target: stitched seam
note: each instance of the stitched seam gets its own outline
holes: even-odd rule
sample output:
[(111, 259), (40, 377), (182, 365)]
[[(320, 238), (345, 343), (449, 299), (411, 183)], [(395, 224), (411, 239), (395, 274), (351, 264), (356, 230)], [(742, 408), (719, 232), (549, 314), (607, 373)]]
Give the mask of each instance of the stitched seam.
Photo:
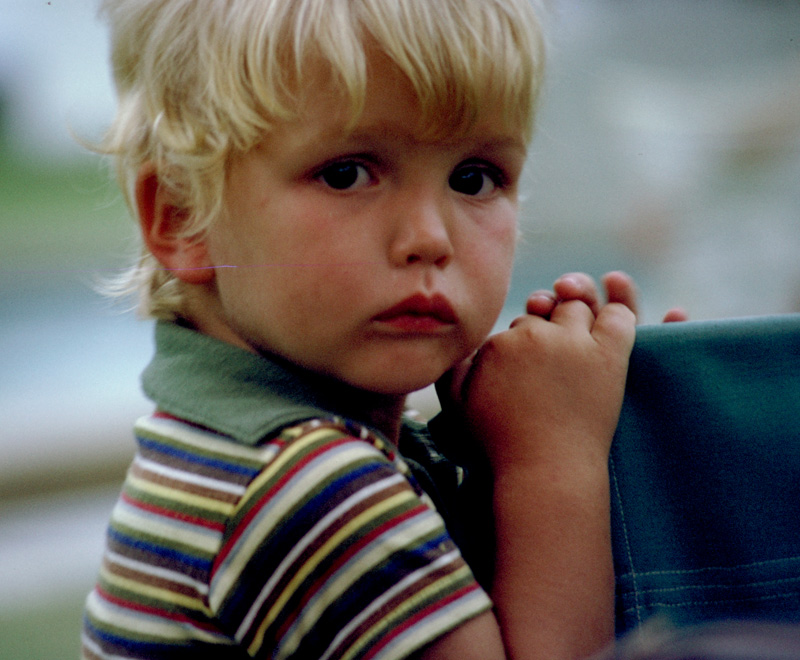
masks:
[[(657, 571), (635, 572), (636, 576), (678, 575), (696, 574), (714, 571), (735, 571), (747, 568), (752, 568), (796, 561), (800, 560), (800, 556), (794, 556), (785, 558), (761, 561), (748, 564), (743, 564), (731, 566), (707, 567), (696, 569), (663, 570)], [(619, 575), (621, 577), (634, 577), (634, 572)]]
[(751, 597), (732, 599), (698, 600), (685, 601), (677, 603), (669, 603), (657, 602), (649, 603), (645, 606), (641, 605), (636, 605), (623, 611), (626, 613), (637, 611), (637, 618), (640, 616), (639, 611), (647, 607), (678, 608), (688, 606), (693, 606), (722, 604), (765, 601), (789, 598), (800, 596), (800, 592), (796, 591), (783, 594), (778, 594), (766, 596)]
[(637, 623), (642, 624), (641, 613), (641, 606), (639, 602), (639, 595), (637, 579), (637, 574), (634, 566), (629, 537), (622, 501), (613, 458), (609, 456), (609, 468), (611, 479), (613, 482), (615, 496), (619, 507), (620, 515), (620, 520), (622, 528), (626, 554), (628, 563), (630, 568), (630, 572), (624, 574), (624, 577), (630, 577), (632, 583), (634, 599), (634, 607)]
[(701, 584), (659, 588), (646, 588), (641, 590), (641, 593), (646, 594), (665, 593), (696, 589), (696, 590), (717, 589), (730, 589), (754, 587), (792, 583), (800, 582), (800, 577), (786, 578), (771, 580), (732, 584)]

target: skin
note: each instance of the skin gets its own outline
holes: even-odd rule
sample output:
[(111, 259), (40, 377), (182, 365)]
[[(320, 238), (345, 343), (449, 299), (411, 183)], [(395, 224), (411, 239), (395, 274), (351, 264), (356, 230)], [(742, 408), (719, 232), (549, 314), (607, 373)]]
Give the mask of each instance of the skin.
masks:
[[(347, 133), (345, 107), (323, 84), (308, 95), (305, 114), (270, 134), (255, 150), (232, 158), (227, 184), (227, 214), (201, 237), (184, 237), (179, 231), (187, 213), (175, 204), (150, 164), (142, 168), (136, 189), (142, 237), (152, 253), (186, 285), (190, 321), (200, 331), (256, 353), (273, 354), (358, 389), (370, 403), (371, 421), (391, 439), (396, 439), (406, 394), (437, 381), (442, 405), (465, 419), (493, 471), (498, 555), (491, 595), (495, 609), (458, 627), (419, 654), (425, 659), (576, 658), (601, 649), (613, 637), (613, 575), (611, 558), (607, 458), (620, 408), (635, 325), (635, 289), (629, 277), (616, 272), (603, 280), (607, 302), (601, 302), (596, 284), (584, 274), (571, 274), (528, 299), (526, 312), (506, 331), (486, 339), (503, 305), (509, 283), (516, 239), (517, 187), (526, 152), (521, 132), (506, 128), (489, 109), (469, 128), (435, 139), (425, 128), (411, 86), (386, 61), (376, 58), (371, 69), (366, 105), (354, 133)], [(453, 319), (383, 321), (382, 313), (414, 295), (446, 299)]]

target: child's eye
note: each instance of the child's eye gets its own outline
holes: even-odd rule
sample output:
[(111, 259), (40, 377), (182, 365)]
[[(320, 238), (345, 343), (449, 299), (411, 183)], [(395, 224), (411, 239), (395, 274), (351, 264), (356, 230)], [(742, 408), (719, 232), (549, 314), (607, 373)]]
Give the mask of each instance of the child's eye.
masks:
[(497, 188), (502, 187), (502, 181), (499, 173), (483, 165), (473, 164), (456, 169), (450, 176), (449, 181), (449, 185), (451, 189), (464, 195), (485, 197), (492, 194)]
[(351, 190), (360, 188), (370, 183), (371, 177), (367, 169), (359, 163), (347, 161), (335, 163), (326, 167), (322, 170), (318, 176), (327, 186), (336, 190)]

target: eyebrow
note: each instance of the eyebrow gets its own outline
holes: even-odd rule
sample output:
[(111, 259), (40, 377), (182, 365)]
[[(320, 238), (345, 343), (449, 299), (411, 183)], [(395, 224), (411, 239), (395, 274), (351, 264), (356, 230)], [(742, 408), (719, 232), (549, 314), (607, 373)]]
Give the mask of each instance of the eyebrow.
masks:
[(462, 141), (471, 142), (474, 148), (478, 150), (486, 149), (499, 150), (513, 149), (525, 153), (528, 147), (527, 143), (521, 135), (517, 137), (511, 135), (499, 134), (494, 137), (475, 136), (474, 138), (465, 138), (460, 134), (455, 132), (444, 137), (435, 137), (428, 139), (419, 139), (417, 131), (408, 130), (404, 131), (398, 131), (393, 127), (381, 123), (379, 124), (357, 127), (351, 132), (342, 135), (343, 142), (373, 142), (383, 140), (412, 144), (434, 144), (455, 145)]

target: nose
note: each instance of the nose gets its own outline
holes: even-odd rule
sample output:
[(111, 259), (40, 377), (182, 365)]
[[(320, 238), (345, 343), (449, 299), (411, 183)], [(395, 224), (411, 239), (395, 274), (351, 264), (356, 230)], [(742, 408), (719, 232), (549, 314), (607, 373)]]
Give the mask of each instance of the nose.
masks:
[(399, 267), (417, 264), (433, 265), (441, 268), (448, 264), (453, 255), (453, 246), (446, 202), (429, 197), (416, 195), (399, 202), (395, 213), (397, 222), (390, 250), (390, 257), (392, 264)]

